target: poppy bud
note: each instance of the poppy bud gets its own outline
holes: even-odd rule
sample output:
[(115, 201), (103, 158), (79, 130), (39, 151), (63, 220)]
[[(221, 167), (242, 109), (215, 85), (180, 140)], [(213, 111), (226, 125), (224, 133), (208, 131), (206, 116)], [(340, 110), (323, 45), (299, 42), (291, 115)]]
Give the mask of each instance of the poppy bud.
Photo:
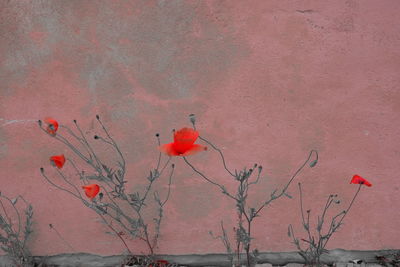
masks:
[(313, 161), (308, 165), (312, 168), (315, 167), (318, 162), (318, 160), (313, 160), (315, 161)]
[(190, 114), (189, 116), (190, 122), (194, 125), (196, 121), (195, 114)]

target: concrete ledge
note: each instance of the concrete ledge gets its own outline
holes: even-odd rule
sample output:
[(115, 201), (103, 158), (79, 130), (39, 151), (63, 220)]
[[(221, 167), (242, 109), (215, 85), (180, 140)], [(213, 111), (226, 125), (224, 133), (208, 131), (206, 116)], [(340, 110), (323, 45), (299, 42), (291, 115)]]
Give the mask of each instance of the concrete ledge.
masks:
[[(50, 256), (34, 256), (35, 263), (48, 265), (65, 267), (74, 266), (100, 267), (121, 266), (126, 256), (121, 255), (109, 256), (104, 256), (82, 253), (75, 254), (61, 254)], [(336, 249), (330, 251), (322, 256), (321, 261), (326, 264), (332, 264), (337, 263), (336, 266), (348, 266), (348, 263), (354, 260), (361, 260), (365, 263), (372, 264), (378, 263), (376, 256), (386, 256), (388, 257), (398, 250), (359, 251), (355, 250), (348, 250)], [(184, 266), (230, 266), (230, 262), (226, 254), (205, 254), (203, 255), (157, 255), (157, 258), (166, 260), (172, 263)], [(293, 263), (304, 263), (303, 258), (296, 252), (266, 252), (258, 254), (258, 264), (267, 264), (284, 266)], [(12, 266), (12, 262), (5, 256), (0, 256), (0, 266)]]

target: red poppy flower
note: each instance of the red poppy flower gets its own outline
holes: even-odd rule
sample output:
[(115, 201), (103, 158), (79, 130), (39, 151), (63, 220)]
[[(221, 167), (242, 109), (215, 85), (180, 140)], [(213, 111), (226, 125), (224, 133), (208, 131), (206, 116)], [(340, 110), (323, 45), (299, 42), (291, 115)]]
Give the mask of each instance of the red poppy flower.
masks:
[(350, 183), (351, 184), (363, 184), (369, 187), (370, 187), (373, 185), (365, 179), (361, 177), (358, 175), (354, 175)]
[(182, 128), (174, 133), (174, 143), (165, 144), (160, 146), (160, 150), (170, 156), (186, 156), (194, 154), (201, 151), (207, 150), (207, 147), (200, 145), (194, 143), (199, 136), (198, 132), (190, 128)]
[(92, 184), (88, 185), (82, 186), (82, 189), (84, 189), (85, 193), (88, 198), (93, 199), (99, 193), (100, 189), (99, 185), (95, 184)]
[(57, 121), (53, 119), (48, 117), (49, 118), (45, 118), (44, 121), (47, 125), (46, 131), (50, 134), (53, 135), (55, 135), (58, 128), (58, 123)]
[(60, 169), (62, 168), (65, 162), (65, 158), (63, 154), (59, 155), (57, 155), (50, 157), (50, 161), (52, 165), (58, 167)]

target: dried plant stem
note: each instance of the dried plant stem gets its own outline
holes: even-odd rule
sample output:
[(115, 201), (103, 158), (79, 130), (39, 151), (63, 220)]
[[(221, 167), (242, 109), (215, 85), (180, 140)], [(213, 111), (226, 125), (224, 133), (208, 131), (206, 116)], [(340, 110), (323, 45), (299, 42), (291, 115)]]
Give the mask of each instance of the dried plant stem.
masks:
[(115, 230), (109, 222), (105, 219), (103, 215), (99, 214), (99, 215), (103, 221), (108, 227), (109, 229), (113, 231), (116, 236), (118, 236), (118, 237), (122, 242), (127, 250), (132, 256), (133, 254), (133, 252), (131, 251), (129, 247), (125, 241), (122, 237), (117, 230)]
[[(238, 187), (236, 195), (229, 193), (224, 186), (216, 182), (194, 166), (185, 156), (183, 158), (186, 164), (196, 173), (209, 183), (219, 188), (222, 192), (224, 194), (235, 201), (238, 209), (238, 227), (236, 230), (236, 251), (238, 265), (241, 261), (240, 256), (241, 247), (245, 249), (246, 255), (246, 265), (251, 267), (253, 259), (257, 255), (251, 256), (252, 224), (253, 220), (258, 217), (260, 212), (273, 201), (283, 196), (291, 197), (287, 194), (287, 190), (291, 183), (310, 161), (313, 155), (315, 155), (316, 159), (310, 163), (310, 167), (314, 167), (318, 159), (318, 152), (315, 150), (311, 150), (306, 160), (296, 171), (291, 177), (280, 193), (276, 194), (277, 189), (273, 191), (270, 197), (266, 200), (257, 208), (247, 207), (246, 203), (248, 196), (248, 191), (251, 185), (257, 184), (260, 178), (262, 167), (255, 164), (254, 167), (248, 170), (245, 168), (239, 172), (236, 170), (234, 172), (228, 169), (223, 152), (211, 142), (201, 136), (198, 138), (211, 146), (220, 156), (224, 168), (227, 173), (238, 181)], [(250, 182), (252, 175), (258, 166), (258, 174), (255, 180)], [(227, 248), (227, 242), (223, 243)], [(194, 122), (192, 122), (194, 127), (195, 128)]]
[[(348, 207), (343, 213), (343, 215), (338, 223), (338, 227), (336, 228), (339, 228), (342, 223), (342, 222), (348, 213), (360, 191), (362, 186), (362, 184), (360, 184)], [(326, 241), (323, 246), (325, 248), (332, 235), (336, 230), (331, 223), (331, 225), (330, 229), (332, 229), (328, 234), (328, 239), (327, 237)]]
[[(29, 266), (32, 264), (33, 260), (29, 251), (26, 247), (26, 243), (32, 231), (32, 225), (33, 209), (31, 205), (20, 195), (13, 199), (10, 198), (0, 193), (0, 204), (1, 208), (0, 215), (0, 248), (10, 256), (16, 266)], [(17, 206), (18, 200), (23, 201), (26, 207), (25, 212), (25, 223), (22, 222), (22, 217)], [(7, 210), (3, 201), (10, 204), (13, 210), (13, 211), (10, 215)], [(11, 218), (11, 214), (15, 214), (17, 219), (16, 225)], [(22, 226), (25, 229), (22, 231)]]
[[(326, 202), (321, 216), (318, 216), (318, 221), (316, 229), (317, 234), (316, 238), (312, 233), (310, 227), (310, 215), (311, 211), (307, 209), (307, 218), (305, 217), (303, 203), (303, 191), (300, 183), (299, 182), (300, 207), (302, 223), (308, 239), (302, 239), (300, 240), (307, 244), (306, 249), (303, 249), (295, 235), (292, 225), (289, 225), (288, 232), (289, 237), (291, 237), (299, 252), (298, 253), (303, 257), (307, 264), (319, 266), (321, 265), (321, 255), (327, 251), (326, 248), (327, 244), (334, 233), (338, 230), (347, 214), (352, 206), (361, 189), (362, 184), (360, 184), (351, 201), (347, 209), (339, 213), (332, 217), (329, 226), (329, 228), (326, 234), (323, 233), (323, 227), (325, 222), (325, 218), (329, 209), (333, 203), (339, 204), (341, 202), (336, 199), (337, 195), (329, 195)], [(338, 222), (336, 220), (340, 218)]]
[[(43, 168), (41, 168), (41, 174), (49, 184), (58, 189), (68, 193), (83, 202), (83, 204), (95, 211), (112, 232), (117, 235), (127, 249), (129, 253), (133, 254), (126, 242), (121, 236), (116, 228), (110, 222), (116, 222), (118, 227), (130, 234), (135, 238), (144, 241), (149, 250), (150, 255), (154, 255), (154, 250), (157, 245), (157, 241), (160, 235), (160, 226), (163, 215), (163, 207), (168, 200), (170, 195), (172, 178), (174, 168), (173, 164), (169, 177), (167, 195), (165, 200), (161, 201), (157, 192), (155, 199), (159, 206), (157, 215), (154, 219), (155, 223), (155, 232), (152, 236), (149, 231), (149, 226), (142, 214), (142, 210), (146, 204), (150, 195), (154, 182), (163, 175), (165, 169), (170, 163), (171, 157), (161, 166), (161, 152), (159, 152), (157, 160), (156, 168), (152, 170), (147, 178), (149, 182), (143, 194), (139, 196), (139, 192), (129, 194), (125, 192), (125, 186), (126, 162), (124, 156), (119, 147), (104, 125), (99, 116), (95, 116), (103, 132), (103, 136), (95, 135), (94, 139), (98, 140), (113, 148), (118, 156), (117, 165), (116, 169), (111, 168), (104, 163), (86, 137), (76, 120), (74, 120), (75, 129), (73, 130), (66, 126), (60, 124), (60, 129), (65, 129), (68, 135), (64, 136), (59, 132), (54, 135), (48, 133), (42, 126), (41, 120), (38, 125), (45, 133), (59, 141), (66, 146), (88, 166), (94, 171), (94, 174), (86, 175), (84, 170), (79, 170), (74, 161), (69, 158), (67, 160), (79, 177), (83, 184), (89, 184), (92, 179), (96, 180), (100, 182), (101, 193), (96, 198), (89, 201), (83, 198), (81, 194), (80, 186), (76, 186), (61, 170), (56, 169), (58, 174), (62, 179), (66, 186), (53, 182), (46, 174)], [(125, 205), (130, 207), (133, 212), (133, 214), (124, 210), (121, 205)], [(160, 140), (157, 134), (158, 145), (160, 145)], [(78, 147), (73, 144), (78, 142)]]
[(63, 237), (54, 226), (53, 224), (49, 224), (50, 229), (52, 229), (62, 241), (64, 243), (72, 250), (70, 251), (74, 251), (75, 253), (75, 250)]

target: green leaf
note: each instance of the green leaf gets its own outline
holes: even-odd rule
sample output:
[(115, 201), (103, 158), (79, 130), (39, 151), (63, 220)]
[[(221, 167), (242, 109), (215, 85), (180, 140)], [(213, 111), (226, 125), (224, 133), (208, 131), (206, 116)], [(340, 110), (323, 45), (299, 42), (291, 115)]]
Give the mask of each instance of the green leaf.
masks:
[(285, 192), (284, 195), (290, 199), (294, 198), (292, 196)]
[(84, 177), (87, 179), (90, 180), (104, 181), (105, 180), (101, 177), (96, 175), (89, 175)]

